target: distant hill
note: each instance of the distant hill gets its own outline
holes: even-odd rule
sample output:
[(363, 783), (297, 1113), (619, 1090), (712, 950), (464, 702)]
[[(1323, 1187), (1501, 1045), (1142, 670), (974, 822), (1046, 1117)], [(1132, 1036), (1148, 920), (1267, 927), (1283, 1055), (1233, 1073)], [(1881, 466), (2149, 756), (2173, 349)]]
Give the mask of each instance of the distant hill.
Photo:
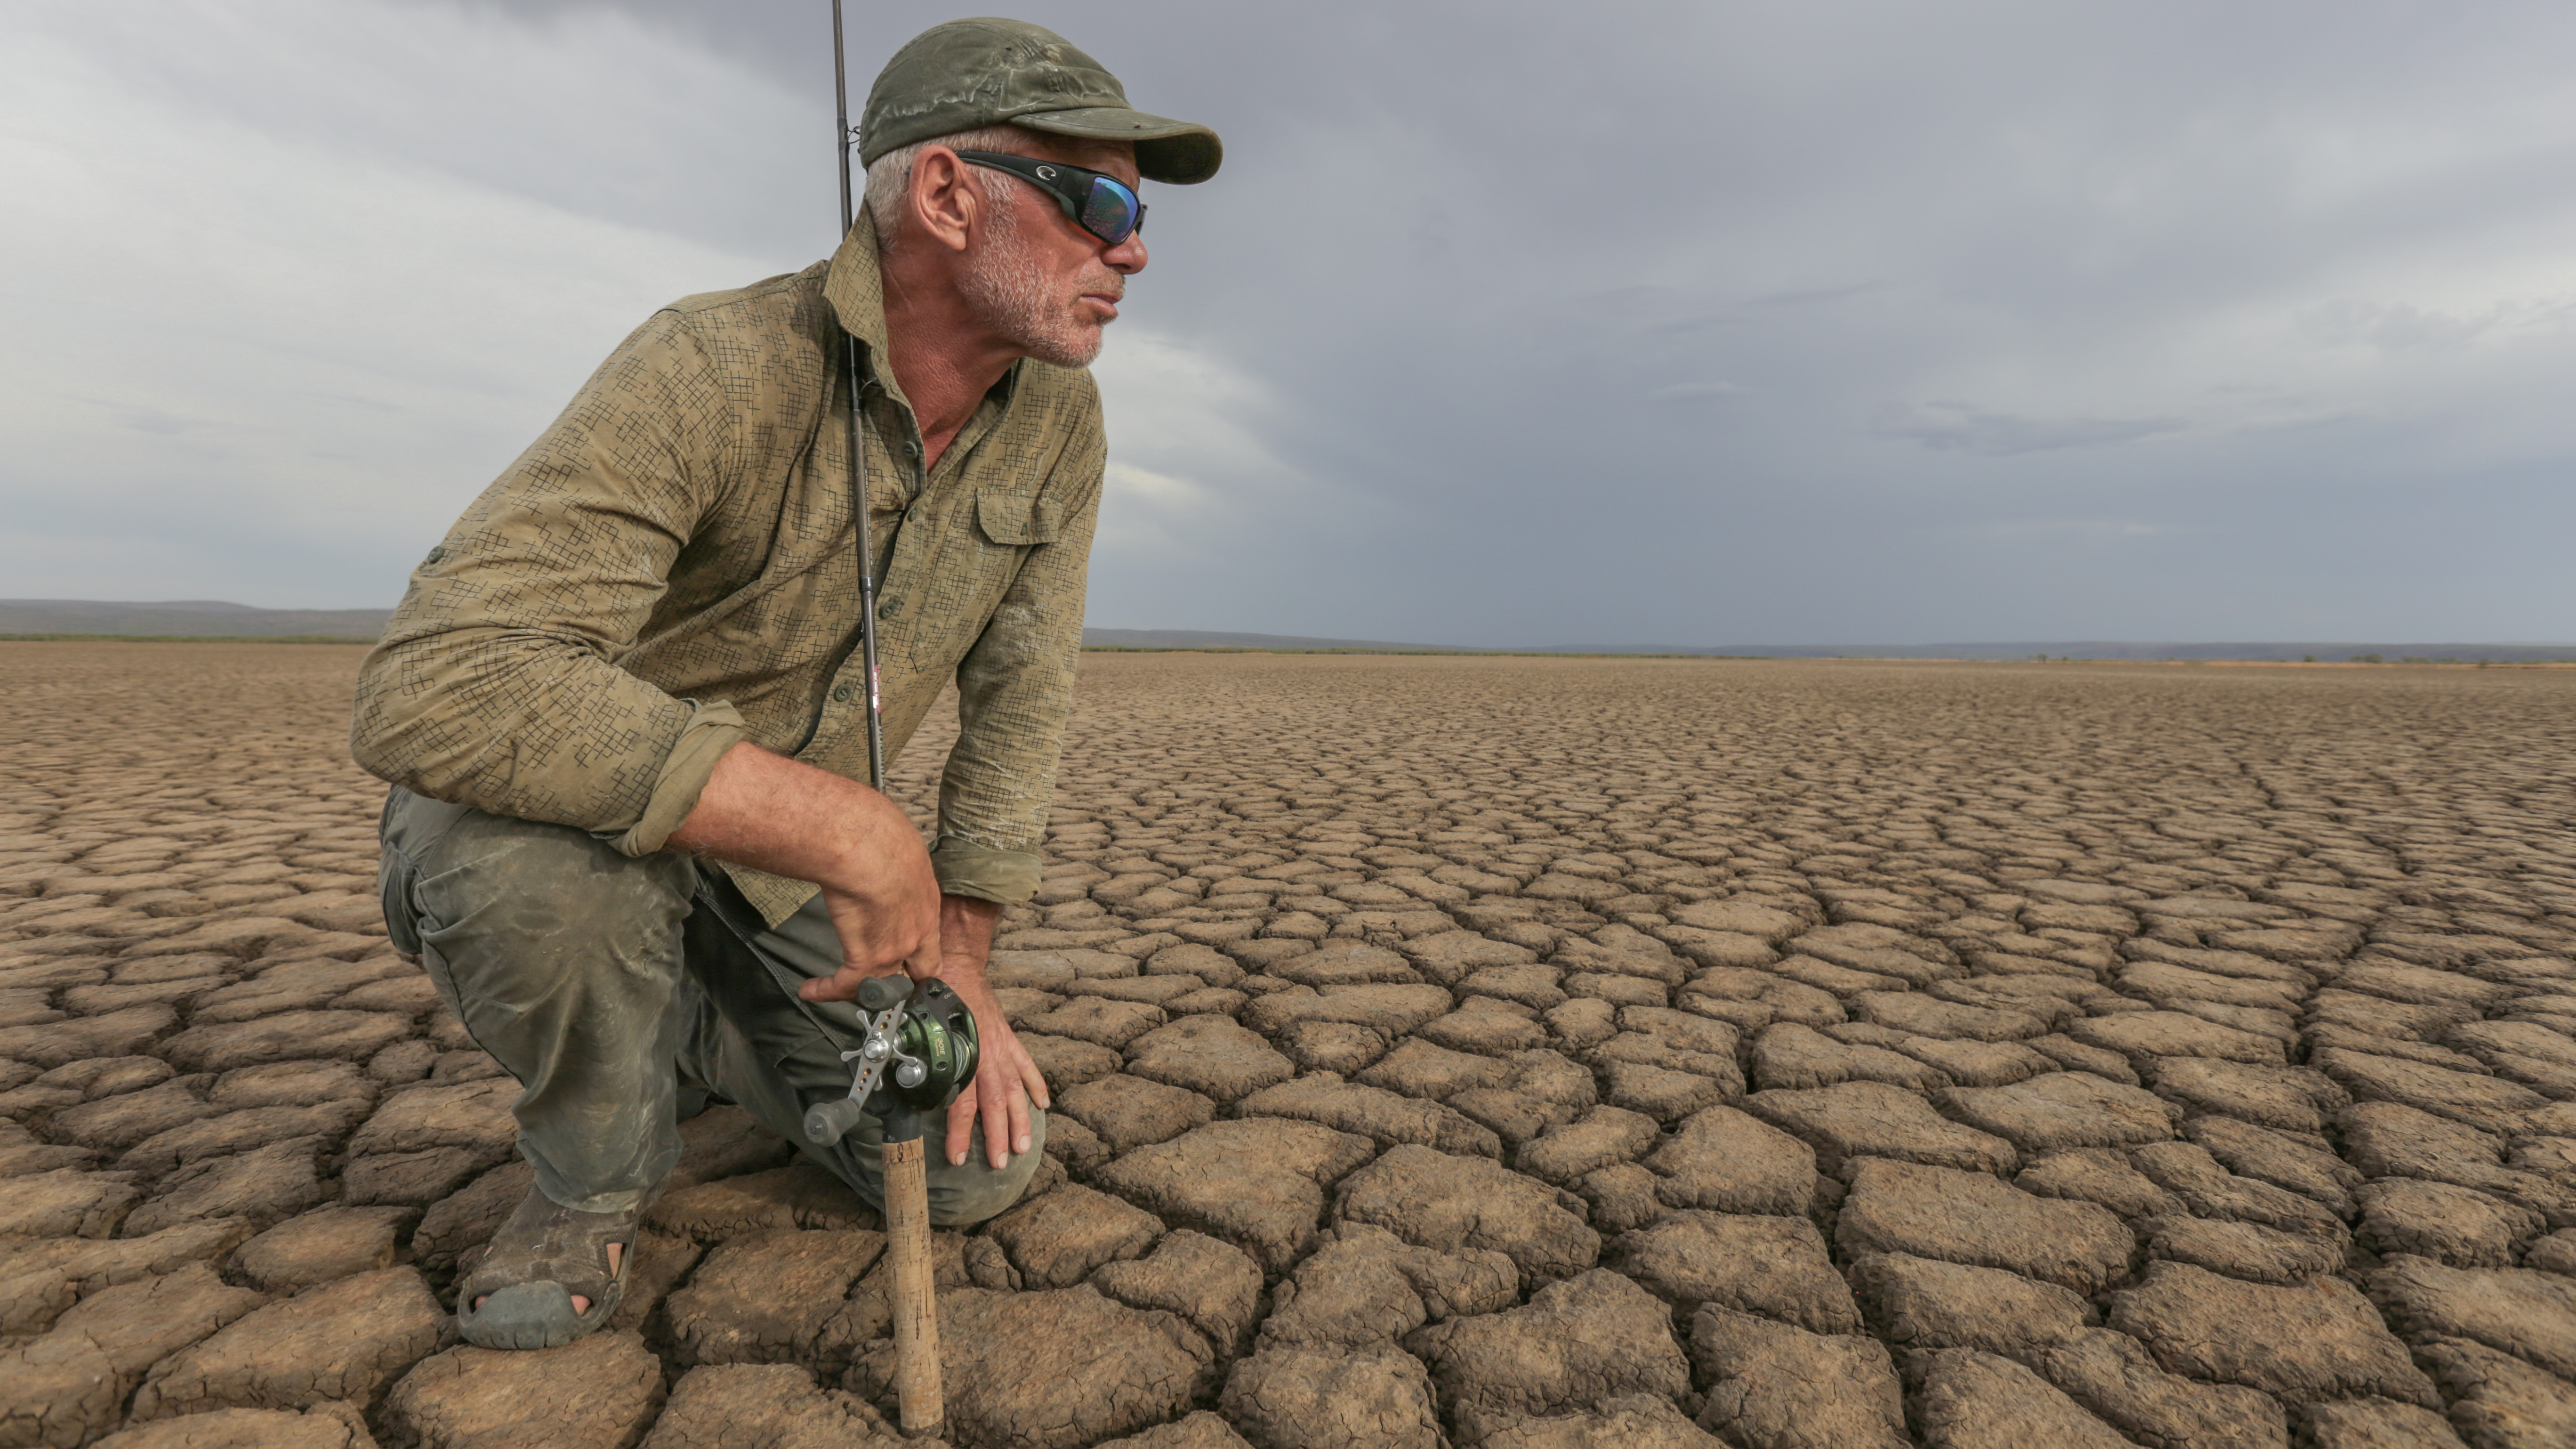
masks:
[(2001, 643), (1943, 643), (1920, 645), (1736, 645), (1713, 647), (1654, 645), (1560, 645), (1545, 652), (1616, 654), (1685, 654), (1727, 657), (2024, 660), (2042, 655), (2075, 660), (2281, 662), (2345, 662), (2372, 655), (2387, 663), (2403, 660), (2524, 662), (2576, 660), (2576, 644), (2317, 642), (2150, 643), (2094, 641), (2028, 641)]
[(1084, 647), (1169, 650), (1234, 649), (1289, 651), (1326, 650), (1351, 650), (1405, 652), (1487, 652), (1461, 646), (1400, 643), (1246, 633), (1179, 630), (1138, 630), (1086, 628), (1083, 634)]
[[(2036, 656), (2085, 660), (2294, 662), (2307, 658), (2336, 663), (2376, 655), (2381, 661), (2576, 661), (2576, 644), (2391, 643), (2351, 642), (2155, 643), (2076, 641), (1902, 645), (1539, 645), (1513, 649), (1216, 631), (1088, 628), (1082, 637), (1087, 648), (1164, 650), (1225, 650), (1698, 655), (1753, 658), (2030, 659)], [(278, 610), (207, 600), (128, 602), (60, 600), (0, 600), (0, 634), (59, 634), (194, 637), (337, 637), (366, 642), (380, 635), (391, 610)]]
[(335, 636), (370, 642), (381, 633), (391, 610), (281, 610), (256, 608), (222, 601), (111, 602), (68, 600), (0, 600), (0, 633), (258, 637), (297, 636)]
[(1302, 651), (1335, 649), (1398, 652), (1698, 655), (1712, 657), (2027, 660), (2039, 655), (2080, 660), (2294, 662), (2309, 658), (2336, 663), (2374, 654), (2387, 663), (2407, 659), (2515, 662), (2576, 659), (2576, 644), (2377, 643), (2373, 642), (2144, 643), (2092, 641), (2038, 641), (1995, 643), (1787, 645), (1555, 644), (1502, 648), (1284, 636), (1242, 632), (1085, 629), (1086, 647), (1172, 650), (1207, 649)]

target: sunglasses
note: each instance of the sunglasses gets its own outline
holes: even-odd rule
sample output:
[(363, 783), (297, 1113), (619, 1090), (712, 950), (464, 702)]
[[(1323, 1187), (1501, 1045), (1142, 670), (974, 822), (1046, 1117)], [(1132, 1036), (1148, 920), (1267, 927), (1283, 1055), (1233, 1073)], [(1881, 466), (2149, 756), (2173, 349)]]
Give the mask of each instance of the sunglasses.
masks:
[(1068, 218), (1107, 245), (1117, 246), (1142, 229), (1146, 207), (1133, 189), (1113, 176), (1098, 171), (1006, 153), (958, 150), (959, 160), (1019, 176), (1053, 195)]

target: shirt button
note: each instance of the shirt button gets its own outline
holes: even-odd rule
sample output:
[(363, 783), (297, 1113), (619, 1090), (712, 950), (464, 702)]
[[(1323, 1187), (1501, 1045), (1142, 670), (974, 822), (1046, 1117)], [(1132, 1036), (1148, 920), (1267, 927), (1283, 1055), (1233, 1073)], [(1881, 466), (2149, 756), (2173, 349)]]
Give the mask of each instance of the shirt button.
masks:
[(891, 619), (900, 618), (904, 607), (903, 600), (899, 597), (891, 597), (880, 600), (879, 612), (880, 618)]
[(853, 697), (854, 689), (850, 684), (845, 683), (835, 686), (831, 691), (831, 698), (836, 702), (846, 703)]
[(906, 441), (904, 449), (907, 457), (916, 460), (921, 456), (921, 445), (916, 441)]

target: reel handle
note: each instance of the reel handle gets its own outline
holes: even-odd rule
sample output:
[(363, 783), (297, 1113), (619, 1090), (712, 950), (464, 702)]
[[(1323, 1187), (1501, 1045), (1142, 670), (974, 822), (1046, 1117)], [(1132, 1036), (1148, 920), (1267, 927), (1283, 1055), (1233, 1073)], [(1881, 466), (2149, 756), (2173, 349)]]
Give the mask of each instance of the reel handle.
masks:
[(857, 1125), (864, 1114), (862, 1104), (848, 1097), (842, 1097), (810, 1107), (803, 1119), (803, 1132), (808, 1141), (817, 1146), (826, 1147), (836, 1144)]
[(899, 972), (866, 978), (859, 984), (855, 1002), (861, 1010), (872, 1016), (894, 1007), (908, 1000), (914, 992), (914, 983), (908, 975)]

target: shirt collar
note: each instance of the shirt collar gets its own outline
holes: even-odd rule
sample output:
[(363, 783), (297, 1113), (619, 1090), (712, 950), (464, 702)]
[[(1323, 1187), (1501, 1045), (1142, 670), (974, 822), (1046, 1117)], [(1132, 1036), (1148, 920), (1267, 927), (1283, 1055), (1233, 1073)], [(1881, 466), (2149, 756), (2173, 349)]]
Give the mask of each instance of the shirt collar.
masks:
[[(888, 344), (880, 255), (871, 214), (862, 206), (856, 221), (828, 265), (823, 293), (842, 329), (865, 344), (869, 373), (886, 392), (909, 411), (910, 405), (890, 367), (879, 366)], [(1006, 407), (1014, 400), (1027, 358), (1014, 360), (988, 399)]]
[(843, 330), (864, 342), (872, 356), (883, 356), (887, 341), (879, 251), (869, 213), (863, 208), (828, 266), (824, 294)]

